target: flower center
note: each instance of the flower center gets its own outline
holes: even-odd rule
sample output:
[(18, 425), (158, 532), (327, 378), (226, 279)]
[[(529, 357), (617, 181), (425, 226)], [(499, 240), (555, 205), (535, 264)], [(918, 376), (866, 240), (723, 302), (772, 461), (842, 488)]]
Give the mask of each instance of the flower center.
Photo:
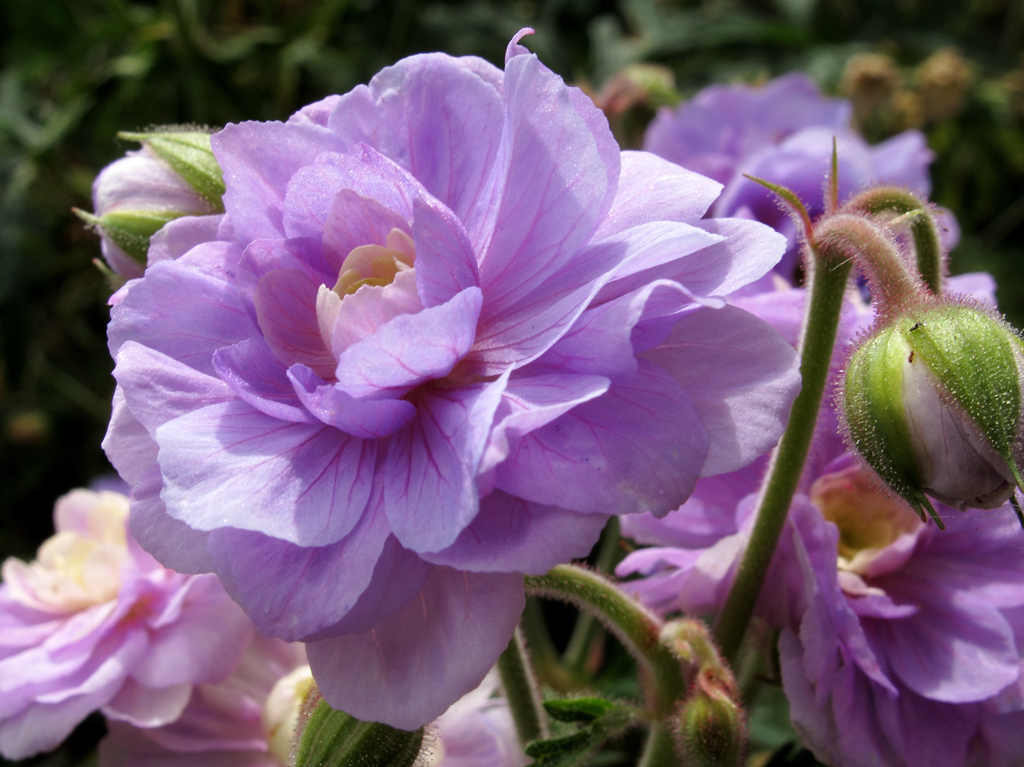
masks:
[[(87, 509), (80, 509), (75, 524), (76, 529), (60, 530), (40, 546), (36, 559), (29, 564), (14, 558), (8, 559), (3, 566), (3, 579), (14, 599), (33, 608), (54, 612), (72, 612), (115, 599), (120, 589), (123, 566), (127, 557), (126, 521), (128, 514), (128, 499), (117, 493), (87, 493), (94, 497)], [(70, 502), (82, 501), (88, 491), (80, 491), (83, 495)], [(58, 528), (64, 526), (58, 510)]]
[(333, 291), (341, 298), (353, 294), (364, 285), (386, 286), (391, 284), (399, 272), (412, 269), (415, 261), (415, 252), (413, 240), (408, 234), (396, 228), (387, 235), (385, 245), (365, 245), (354, 248), (345, 259), (340, 269), (338, 279)]
[(821, 511), (824, 517), (839, 528), (838, 557), (838, 569), (860, 574), (866, 572), (868, 565), (879, 553), (902, 535), (916, 531), (922, 523), (900, 499), (886, 492), (860, 467), (854, 466), (838, 472), (821, 476), (812, 484), (810, 499)]
[(262, 724), (266, 733), (269, 751), (284, 765), (293, 763), (292, 756), (292, 746), (302, 706), (314, 683), (310, 668), (307, 664), (299, 667), (277, 681), (266, 700), (262, 715)]

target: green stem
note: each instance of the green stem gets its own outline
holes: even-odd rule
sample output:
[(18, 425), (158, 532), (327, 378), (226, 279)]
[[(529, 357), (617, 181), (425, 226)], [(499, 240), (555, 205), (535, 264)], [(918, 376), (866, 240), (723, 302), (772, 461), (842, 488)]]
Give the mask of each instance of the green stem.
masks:
[(573, 565), (559, 565), (544, 576), (526, 576), (527, 595), (567, 601), (597, 617), (624, 645), (646, 669), (653, 714), (658, 718), (668, 716), (685, 690), (680, 662), (660, 640), (661, 621), (640, 604), (629, 597), (604, 577), (592, 571)]
[[(575, 624), (574, 629), (561, 661), (571, 674), (583, 676), (586, 672), (586, 664), (595, 641), (601, 630), (600, 622), (589, 613), (581, 612)], [(619, 519), (611, 516), (604, 530), (600, 544), (596, 565), (597, 571), (607, 574), (611, 573), (620, 558), (620, 544)]]
[(843, 211), (862, 212), (872, 215), (887, 212), (911, 216), (911, 231), (914, 242), (918, 270), (925, 284), (931, 292), (937, 295), (941, 294), (944, 266), (942, 249), (933, 212), (926, 202), (907, 190), (894, 187), (877, 187), (858, 194), (845, 205)]
[(520, 623), (526, 642), (533, 668), (539, 680), (560, 693), (570, 693), (587, 686), (588, 680), (581, 676), (572, 674), (562, 665), (560, 657), (548, 630), (540, 603), (537, 599), (530, 597), (527, 601)]
[(656, 722), (651, 724), (643, 751), (637, 767), (678, 767), (681, 763), (675, 751), (674, 744), (668, 727), (663, 722)]
[[(734, 661), (751, 617), (801, 475), (814, 432), (822, 397), (828, 377), (838, 323), (852, 262), (843, 255), (819, 247), (815, 259), (800, 345), (802, 388), (794, 402), (787, 428), (774, 454), (760, 499), (751, 535), (726, 602), (718, 618), (714, 634), (723, 655), (731, 665)], [(823, 249), (832, 257), (823, 256)]]
[(497, 666), (506, 698), (521, 744), (525, 747), (529, 742), (549, 736), (540, 693), (532, 672), (521, 631), (517, 628), (508, 646), (498, 659)]

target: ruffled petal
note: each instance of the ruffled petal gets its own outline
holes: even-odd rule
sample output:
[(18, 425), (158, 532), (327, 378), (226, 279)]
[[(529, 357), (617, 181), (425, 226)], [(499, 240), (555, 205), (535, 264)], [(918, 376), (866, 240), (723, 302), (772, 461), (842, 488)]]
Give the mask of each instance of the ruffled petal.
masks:
[(451, 704), (477, 686), (508, 644), (525, 604), (521, 574), (472, 574), (440, 567), (435, 569), (418, 597), (369, 631), (307, 644), (307, 653), (318, 687), (329, 704), (365, 721), (379, 721), (401, 729), (414, 730), (441, 715)]

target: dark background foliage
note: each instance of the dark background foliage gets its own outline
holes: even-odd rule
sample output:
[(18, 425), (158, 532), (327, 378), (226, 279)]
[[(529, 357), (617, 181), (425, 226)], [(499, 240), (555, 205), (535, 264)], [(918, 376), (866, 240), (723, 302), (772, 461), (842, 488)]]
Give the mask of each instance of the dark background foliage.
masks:
[[(154, 0), (4, 0), (0, 5), (0, 556), (31, 558), (39, 542), (52, 532), (51, 511), (54, 498), (111, 470), (100, 449), (113, 386), (105, 340), (109, 286), (91, 262), (98, 254), (98, 241), (69, 211), (74, 206), (90, 209), (90, 185), (97, 171), (131, 147), (115, 139), (115, 132), (171, 123), (219, 126), (230, 121), (283, 119), (298, 107), (330, 93), (344, 92), (403, 55), (430, 50), (479, 55), (500, 65), (508, 39), (524, 25), (538, 30), (526, 43), (555, 71), (595, 92), (614, 92), (615, 76), (629, 66), (647, 62), (664, 88), (626, 101), (629, 108), (610, 117), (622, 142), (636, 144), (655, 105), (690, 95), (711, 81), (760, 81), (794, 68), (808, 71), (826, 91), (854, 98), (859, 126), (875, 141), (911, 126), (924, 129), (937, 158), (933, 167), (934, 199), (957, 214), (964, 236), (952, 259), (953, 272), (987, 269), (999, 278), (1001, 307), (1018, 327), (1024, 325), (1024, 283), (1017, 276), (1024, 238), (1024, 3), (1013, 0)], [(66, 750), (45, 759), (47, 764), (78, 763)]]

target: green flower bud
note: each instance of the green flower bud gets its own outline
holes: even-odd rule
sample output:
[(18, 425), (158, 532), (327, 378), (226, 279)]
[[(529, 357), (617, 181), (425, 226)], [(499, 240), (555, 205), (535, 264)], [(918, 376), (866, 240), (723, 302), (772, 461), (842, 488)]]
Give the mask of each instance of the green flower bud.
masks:
[(698, 683), (690, 697), (684, 703), (679, 714), (680, 739), (684, 756), (684, 764), (694, 767), (738, 767), (742, 762), (745, 753), (747, 732), (743, 711), (733, 699), (722, 691)]
[(212, 153), (209, 133), (195, 130), (131, 134), (119, 134), (124, 138), (143, 142), (143, 149), (131, 152), (102, 170), (93, 184), (94, 215), (76, 209), (76, 214), (100, 233), (103, 256), (112, 270), (125, 278), (141, 276), (146, 261), (151, 237), (171, 220), (184, 216), (207, 215), (224, 211), (220, 197), (225, 189), (220, 169)]
[(308, 713), (298, 746), (295, 767), (412, 767), (417, 761), (423, 744), (424, 728), (411, 732), (396, 729), (380, 723), (363, 722), (341, 711), (333, 710), (317, 693), (314, 698), (308, 699), (305, 707)]
[(842, 399), (850, 438), (861, 455), (890, 488), (905, 499), (924, 519), (926, 510), (942, 525), (925, 494), (956, 508), (995, 508), (1012, 498), (1015, 486), (1022, 481), (1019, 468), (1021, 405), (1021, 342), (1009, 326), (984, 310), (953, 303), (910, 308), (872, 334), (851, 355), (846, 371)]

